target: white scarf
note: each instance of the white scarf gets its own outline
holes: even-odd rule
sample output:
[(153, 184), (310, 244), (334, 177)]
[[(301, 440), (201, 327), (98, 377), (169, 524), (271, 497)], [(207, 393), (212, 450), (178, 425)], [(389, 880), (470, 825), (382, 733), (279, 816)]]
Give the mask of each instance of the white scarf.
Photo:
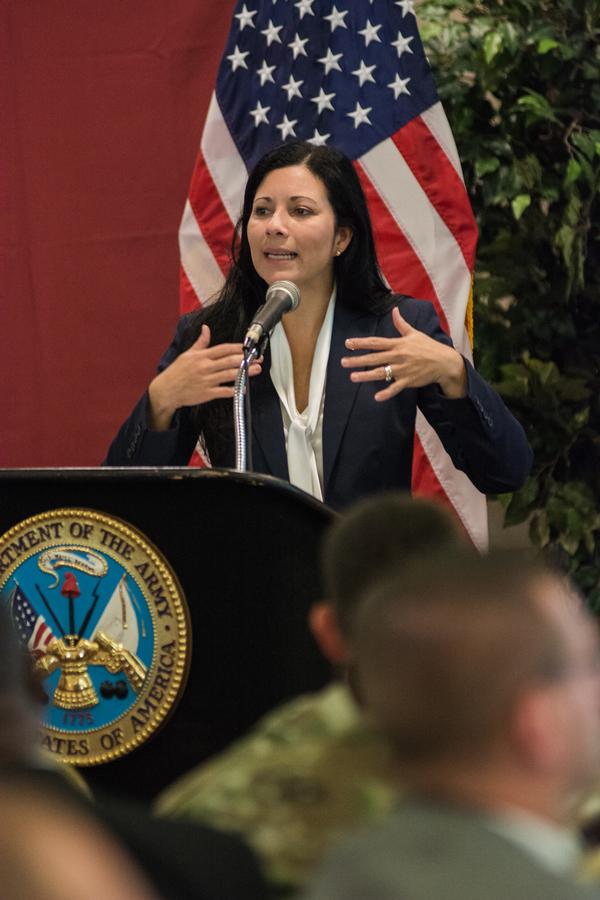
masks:
[(290, 482), (318, 499), (323, 500), (323, 475), (322, 430), (326, 374), (331, 342), (336, 291), (334, 287), (316, 345), (311, 369), (308, 405), (301, 414), (297, 410), (294, 387), (293, 369), (291, 353), (282, 323), (276, 325), (270, 338), (271, 356), (270, 376), (280, 400), (285, 437)]

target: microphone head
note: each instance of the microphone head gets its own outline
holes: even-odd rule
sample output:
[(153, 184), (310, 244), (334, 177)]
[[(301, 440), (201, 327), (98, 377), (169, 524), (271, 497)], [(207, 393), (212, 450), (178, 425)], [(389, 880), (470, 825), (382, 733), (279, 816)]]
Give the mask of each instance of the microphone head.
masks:
[(298, 287), (293, 282), (285, 280), (280, 280), (272, 283), (268, 288), (266, 294), (266, 301), (270, 300), (270, 298), (278, 292), (282, 292), (290, 296), (291, 304), (288, 311), (292, 311), (296, 309), (300, 302), (300, 292)]

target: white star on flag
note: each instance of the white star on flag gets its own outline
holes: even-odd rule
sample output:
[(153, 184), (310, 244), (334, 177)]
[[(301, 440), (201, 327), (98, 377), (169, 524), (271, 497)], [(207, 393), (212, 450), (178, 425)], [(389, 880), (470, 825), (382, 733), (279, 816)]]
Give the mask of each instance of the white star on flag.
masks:
[(403, 54), (404, 52), (413, 53), (412, 49), (409, 46), (413, 39), (413, 36), (403, 36), (399, 30), (397, 40), (391, 42), (391, 46), (395, 46), (399, 59)]
[(339, 11), (334, 4), (331, 14), (322, 18), (330, 22), (332, 34), (337, 27), (347, 28), (344, 18), (348, 13), (348, 11)]
[(342, 57), (343, 53), (333, 54), (331, 48), (328, 48), (326, 56), (319, 59), (317, 61), (325, 66), (325, 74), (327, 74), (333, 69), (340, 71), (342, 71), (338, 61)]
[(245, 4), (244, 4), (241, 12), (234, 16), (239, 20), (240, 30), (242, 32), (247, 25), (254, 28), (256, 27), (253, 22), (253, 17), (257, 15), (257, 10), (251, 10), (253, 11), (248, 10)]
[(264, 123), (268, 124), (269, 122), (267, 114), (271, 108), (270, 106), (263, 106), (259, 100), (255, 109), (251, 110), (249, 114), (254, 118), (254, 124), (257, 128), (259, 124), (264, 122)]
[(309, 14), (314, 16), (315, 14), (312, 9), (312, 6), (315, 0), (299, 0), (295, 5), (299, 12), (301, 21), (303, 19), (304, 15)]
[(278, 32), (282, 30), (283, 26), (275, 26), (270, 18), (266, 29), (260, 31), (261, 34), (265, 35), (267, 42), (267, 46), (271, 46), (272, 43), (275, 42), (281, 43), (281, 39)]
[(364, 37), (366, 46), (368, 46), (373, 40), (381, 43), (381, 39), (378, 35), (378, 31), (382, 28), (381, 24), (377, 25), (373, 25), (368, 18), (364, 29), (357, 31)]
[(367, 81), (375, 83), (375, 80), (372, 74), (373, 71), (376, 67), (376, 65), (367, 66), (361, 59), (360, 67), (352, 72), (358, 79), (361, 87)]
[(402, 94), (410, 95), (410, 91), (408, 90), (406, 86), (411, 79), (407, 77), (403, 79), (396, 73), (395, 80), (387, 85), (387, 87), (391, 88), (394, 92), (395, 99), (398, 99), (399, 95)]
[(276, 67), (275, 65), (271, 66), (270, 67), (264, 59), (262, 66), (258, 69), (256, 74), (259, 76), (262, 87), (268, 81), (275, 83), (272, 74)]
[(313, 137), (309, 138), (307, 141), (315, 146), (321, 146), (325, 145), (331, 134), (320, 134), (315, 127)]
[(367, 115), (372, 111), (372, 107), (363, 108), (357, 101), (354, 112), (348, 113), (347, 116), (353, 119), (355, 130), (361, 124), (372, 124)]
[(308, 42), (308, 38), (301, 39), (297, 32), (293, 41), (288, 43), (288, 47), (292, 50), (293, 54), (293, 58), (296, 59), (299, 55), (308, 56), (304, 45)]
[(320, 113), (325, 109), (332, 110), (333, 112), (334, 108), (331, 101), (335, 96), (335, 92), (328, 94), (325, 93), (321, 87), (318, 95), (316, 97), (310, 98), (312, 102), (316, 103), (318, 108), (318, 113)]
[(414, 16), (414, 0), (396, 0), (395, 5), (400, 6), (402, 10), (403, 17), (410, 13)]
[(232, 65), (232, 72), (235, 72), (237, 68), (242, 67), (247, 69), (248, 67), (245, 61), (245, 57), (249, 55), (249, 51), (243, 52), (240, 51), (237, 45), (236, 45), (233, 53), (227, 56), (227, 59), (231, 61)]
[(299, 87), (304, 83), (303, 80), (295, 80), (291, 74), (287, 83), (281, 86), (282, 90), (287, 91), (289, 101), (295, 96), (302, 97)]
[(281, 132), (281, 138), (283, 142), (289, 135), (296, 136), (294, 125), (296, 125), (298, 120), (289, 120), (287, 116), (288, 115), (284, 115), (282, 122), (276, 126)]

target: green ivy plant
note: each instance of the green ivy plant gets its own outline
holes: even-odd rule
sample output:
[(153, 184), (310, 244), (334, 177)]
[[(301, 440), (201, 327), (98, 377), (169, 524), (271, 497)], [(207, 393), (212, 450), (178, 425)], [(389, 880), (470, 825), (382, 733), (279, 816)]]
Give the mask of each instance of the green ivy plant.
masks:
[(600, 0), (422, 0), (417, 6), (421, 34), (457, 144), (480, 233), (474, 285), (477, 365), (495, 385), (525, 427), (536, 456), (531, 476), (520, 491), (503, 496), (506, 526), (528, 521), (532, 543), (552, 555), (583, 589), (592, 608), (600, 614), (600, 252), (599, 189), (600, 180)]

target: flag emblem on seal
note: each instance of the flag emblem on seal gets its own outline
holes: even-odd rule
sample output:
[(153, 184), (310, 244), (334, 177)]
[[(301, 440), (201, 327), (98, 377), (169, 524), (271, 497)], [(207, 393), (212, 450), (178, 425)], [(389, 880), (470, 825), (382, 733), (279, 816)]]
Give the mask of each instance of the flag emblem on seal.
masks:
[(128, 753), (145, 741), (169, 716), (183, 691), (188, 672), (191, 643), (190, 619), (186, 601), (174, 572), (159, 551), (138, 530), (118, 519), (89, 509), (57, 509), (24, 520), (0, 537), (0, 598), (9, 608), (17, 633), (31, 655), (34, 675), (45, 699), (41, 740), (43, 747), (64, 761), (76, 765), (92, 765), (107, 762)]

